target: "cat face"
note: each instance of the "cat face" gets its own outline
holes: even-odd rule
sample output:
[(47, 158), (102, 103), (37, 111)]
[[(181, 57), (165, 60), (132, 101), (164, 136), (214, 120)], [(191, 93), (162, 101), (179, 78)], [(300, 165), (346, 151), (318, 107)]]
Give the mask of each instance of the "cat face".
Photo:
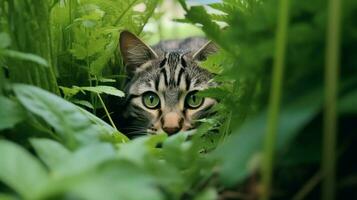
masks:
[(153, 134), (164, 131), (168, 134), (173, 134), (182, 131), (189, 130), (195, 128), (195, 121), (206, 116), (212, 106), (216, 103), (214, 99), (197, 96), (197, 92), (216, 85), (212, 80), (213, 75), (206, 70), (199, 67), (199, 61), (205, 59), (207, 55), (212, 53), (217, 49), (212, 43), (208, 43), (196, 52), (184, 51), (174, 51), (170, 52), (160, 51), (156, 52), (145, 44), (130, 32), (124, 31), (120, 37), (120, 46), (122, 54), (130, 76), (130, 81), (126, 88), (127, 97), (124, 115), (128, 119), (127, 130), (128, 134), (141, 132)]

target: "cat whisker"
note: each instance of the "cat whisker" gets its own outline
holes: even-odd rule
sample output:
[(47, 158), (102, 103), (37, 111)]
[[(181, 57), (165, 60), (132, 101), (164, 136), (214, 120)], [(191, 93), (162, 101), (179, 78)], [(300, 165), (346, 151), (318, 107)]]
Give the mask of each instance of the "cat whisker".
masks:
[(126, 134), (131, 135), (147, 135), (147, 131), (142, 129), (140, 130), (135, 130), (127, 132)]
[(139, 131), (140, 130), (145, 130), (141, 127), (124, 127), (126, 128), (122, 128), (122, 130), (129, 130), (127, 131), (131, 130), (135, 130)]

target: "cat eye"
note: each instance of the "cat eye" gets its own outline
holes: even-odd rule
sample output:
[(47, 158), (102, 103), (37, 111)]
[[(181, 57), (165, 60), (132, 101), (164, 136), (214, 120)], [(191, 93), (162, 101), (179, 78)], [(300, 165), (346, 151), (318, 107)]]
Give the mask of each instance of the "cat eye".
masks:
[(143, 94), (142, 99), (143, 103), (147, 108), (154, 109), (158, 107), (160, 103), (160, 99), (158, 95), (156, 93), (152, 92), (147, 92)]
[(193, 91), (193, 92), (188, 93), (185, 99), (185, 103), (187, 107), (192, 108), (194, 109), (199, 107), (203, 104), (204, 98), (200, 96), (196, 95), (197, 91)]

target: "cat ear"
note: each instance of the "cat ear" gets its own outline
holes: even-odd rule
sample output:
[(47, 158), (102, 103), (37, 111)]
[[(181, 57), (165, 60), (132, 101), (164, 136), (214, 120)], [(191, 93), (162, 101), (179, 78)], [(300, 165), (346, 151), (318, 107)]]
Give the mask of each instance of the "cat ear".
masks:
[(128, 31), (122, 31), (120, 35), (120, 50), (124, 60), (124, 62), (127, 66), (128, 67), (135, 71), (136, 68), (148, 61), (154, 59), (158, 57), (156, 53), (147, 45), (143, 42), (137, 37), (135, 35)]
[(193, 54), (193, 59), (198, 61), (202, 61), (206, 60), (208, 56), (217, 52), (218, 51), (218, 47), (214, 42), (210, 41), (208, 42), (200, 48), (197, 52)]

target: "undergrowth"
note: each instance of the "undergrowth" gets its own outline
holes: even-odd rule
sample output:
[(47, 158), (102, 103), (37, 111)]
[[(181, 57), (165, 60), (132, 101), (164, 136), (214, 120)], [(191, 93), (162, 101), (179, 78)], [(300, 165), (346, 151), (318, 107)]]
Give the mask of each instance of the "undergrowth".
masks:
[[(153, 199), (193, 199), (197, 200), (222, 199), (286, 199), (357, 198), (356, 188), (356, 159), (354, 155), (356, 141), (357, 61), (356, 1), (344, 0), (340, 10), (328, 9), (327, 1), (271, 0), (225, 0), (207, 5), (188, 5), (182, 0), (178, 1), (186, 15), (178, 22), (195, 24), (220, 47), (220, 52), (201, 64), (215, 74), (219, 87), (203, 91), (202, 95), (213, 97), (219, 102), (215, 108), (217, 115), (202, 121), (202, 125), (193, 133), (180, 133), (169, 137), (163, 134), (129, 139), (117, 129), (117, 123), (112, 118), (117, 114), (109, 100), (122, 98), (126, 75), (118, 47), (119, 31), (127, 30), (145, 37), (144, 26), (153, 15), (158, 16), (154, 11), (163, 2), (158, 0), (2, 0), (0, 7), (0, 199)], [(321, 143), (326, 136), (333, 140)], [(324, 182), (321, 195), (320, 182)], [(331, 72), (324, 78), (325, 70)]]

